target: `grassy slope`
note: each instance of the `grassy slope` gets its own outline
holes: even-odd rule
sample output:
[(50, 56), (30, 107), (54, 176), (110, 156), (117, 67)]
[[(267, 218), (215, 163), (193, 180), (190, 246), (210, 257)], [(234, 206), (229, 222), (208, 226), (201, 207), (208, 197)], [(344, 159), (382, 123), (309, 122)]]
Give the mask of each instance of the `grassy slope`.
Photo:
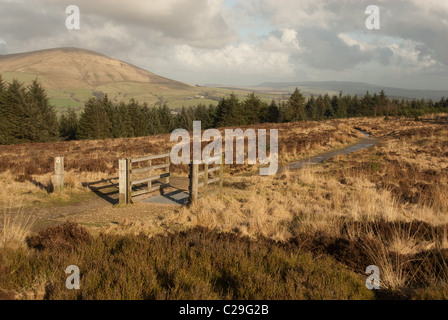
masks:
[[(195, 106), (200, 103), (207, 105), (212, 104), (217, 105), (219, 99), (234, 93), (242, 100), (251, 92), (249, 90), (245, 90), (203, 87), (175, 88), (166, 88), (149, 84), (133, 82), (117, 82), (98, 86), (92, 89), (66, 88), (62, 89), (52, 88), (47, 89), (51, 104), (55, 106), (57, 112), (63, 112), (69, 108), (73, 108), (77, 111), (81, 111), (83, 107), (83, 102), (92, 97), (94, 91), (100, 91), (108, 94), (111, 99), (115, 102), (127, 101), (134, 99), (142, 103), (145, 102), (151, 105), (166, 103), (170, 107), (174, 109), (179, 109), (183, 106), (187, 107), (191, 106)], [(22, 82), (29, 83), (37, 78), (45, 85), (45, 78), (33, 74), (13, 72), (2, 73), (3, 80), (11, 82), (14, 78)], [(259, 94), (261, 99), (270, 104), (273, 97), (280, 98), (280, 95), (265, 93)], [(200, 98), (195, 98), (195, 96), (204, 96), (204, 99)]]

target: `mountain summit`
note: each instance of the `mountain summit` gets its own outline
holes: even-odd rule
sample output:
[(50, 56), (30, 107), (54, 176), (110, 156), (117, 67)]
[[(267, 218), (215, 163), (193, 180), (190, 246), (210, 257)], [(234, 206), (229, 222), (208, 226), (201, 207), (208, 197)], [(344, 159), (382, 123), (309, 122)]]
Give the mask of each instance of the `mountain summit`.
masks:
[(140, 68), (122, 61), (108, 57), (102, 54), (92, 51), (76, 48), (57, 48), (31, 52), (4, 55), (0, 55), (0, 74), (6, 74), (6, 78), (10, 77), (14, 77), (20, 80), (26, 75), (30, 76), (38, 77), (46, 88), (63, 89), (69, 88), (78, 89), (94, 89), (100, 86), (121, 82), (142, 83), (150, 84), (157, 87), (162, 87), (165, 89), (188, 89), (190, 85), (162, 77)]
[(93, 51), (76, 48), (57, 48), (45, 50), (4, 55), (0, 55), (0, 74), (4, 80), (10, 82), (15, 79), (25, 83), (29, 83), (37, 78), (49, 94), (50, 101), (60, 111), (64, 111), (67, 107), (71, 107), (78, 111), (82, 109), (84, 101), (91, 97), (106, 94), (115, 102), (126, 101), (133, 99), (151, 104), (161, 104), (165, 103), (178, 107), (183, 105), (186, 97), (202, 94), (197, 87), (160, 76), (138, 67)]

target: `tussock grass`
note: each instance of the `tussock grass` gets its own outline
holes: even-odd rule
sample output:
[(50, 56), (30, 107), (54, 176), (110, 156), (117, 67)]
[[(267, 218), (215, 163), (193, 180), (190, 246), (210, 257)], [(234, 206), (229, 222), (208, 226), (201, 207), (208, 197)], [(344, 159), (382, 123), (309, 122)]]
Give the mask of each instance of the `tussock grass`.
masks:
[[(0, 180), (9, 185), (8, 190), (4, 190), (4, 195), (0, 201), (13, 201), (18, 190), (26, 198), (24, 205), (29, 206), (36, 200), (36, 194), (42, 198), (51, 190), (53, 171), (54, 156), (64, 156), (65, 172), (65, 183), (68, 193), (89, 192), (88, 188), (82, 187), (87, 183), (118, 177), (118, 160), (124, 158), (138, 157), (150, 154), (157, 154), (164, 153), (176, 143), (170, 141), (169, 135), (157, 135), (157, 136), (122, 139), (117, 139), (28, 144), (9, 146), (0, 146)], [(280, 161), (282, 163), (312, 155), (324, 151), (341, 147), (354, 141), (357, 137), (357, 132), (349, 125), (339, 124), (339, 132), (332, 122), (307, 122), (290, 124), (266, 124), (249, 127), (256, 129), (279, 129), (280, 133), (279, 141)], [(177, 166), (172, 165), (171, 172), (184, 176), (188, 171), (188, 166), (183, 165)], [(230, 166), (229, 174), (237, 174), (250, 171), (250, 167), (240, 166)]]
[(30, 233), (33, 226), (39, 219), (39, 215), (34, 215), (26, 214), (24, 208), (20, 204), (15, 206), (14, 207), (12, 203), (2, 210), (0, 214), (0, 247), (7, 247), (16, 248), (25, 246), (26, 242), (25, 241), (27, 237)]
[[(112, 297), (161, 299), (200, 298), (220, 299), (273, 298), (353, 298), (353, 286), (341, 286), (332, 296), (311, 274), (323, 275), (320, 269), (296, 275), (294, 265), (310, 266), (317, 261), (328, 267), (327, 261), (315, 260), (322, 256), (350, 268), (358, 278), (364, 280), (366, 267), (375, 263), (380, 268), (382, 289), (376, 297), (397, 298), (445, 298), (447, 293), (443, 285), (448, 283), (448, 208), (446, 195), (448, 191), (448, 149), (446, 125), (428, 120), (418, 122), (399, 119), (351, 119), (319, 123), (285, 124), (280, 128), (282, 161), (291, 161), (352, 142), (358, 135), (350, 129), (357, 126), (383, 139), (378, 146), (346, 156), (339, 156), (321, 165), (283, 173), (273, 177), (254, 176), (250, 168), (234, 166), (228, 169), (225, 180), (225, 192), (219, 196), (202, 198), (193, 206), (164, 211), (151, 221), (141, 222), (130, 217), (127, 222), (107, 229), (107, 234), (73, 250), (82, 264), (89, 260), (88, 291), (79, 296), (68, 296), (55, 285), (61, 280), (47, 274), (49, 261), (59, 249), (45, 249), (40, 253), (45, 257), (38, 272), (34, 272), (33, 279), (43, 274), (52, 281), (45, 285), (45, 296), (51, 298), (108, 298)], [(66, 182), (69, 188), (79, 189), (82, 181), (108, 175), (107, 169), (92, 162), (90, 171), (72, 171)], [(251, 243), (250, 249), (266, 246), (284, 258), (262, 255), (249, 263), (244, 243)], [(97, 155), (94, 161), (101, 160), (103, 152), (115, 152), (109, 143), (88, 142), (89, 150)], [(126, 140), (129, 153), (147, 152), (136, 141), (134, 145)], [(137, 264), (137, 260), (154, 262), (159, 268), (148, 269)], [(321, 288), (321, 296), (315, 291), (293, 291), (305, 283), (306, 288)], [(305, 273), (311, 282), (294, 282), (288, 272), (300, 279)], [(12, 250), (5, 261), (11, 265), (18, 263)], [(31, 288), (33, 281), (29, 279), (17, 288)], [(238, 269), (235, 260), (215, 256), (215, 251), (225, 257), (238, 257)], [(265, 284), (277, 289), (261, 294)], [(241, 279), (250, 279), (253, 287), (246, 287)], [(149, 291), (135, 284), (140, 282), (154, 289)], [(240, 246), (241, 253), (228, 246), (234, 243)], [(302, 258), (286, 258), (285, 252)], [(211, 261), (212, 257), (219, 262), (219, 269)], [(94, 260), (94, 256), (103, 258), (102, 264)], [(166, 257), (175, 262), (175, 267), (169, 265)], [(112, 170), (110, 159), (103, 163)], [(184, 261), (197, 262), (196, 268)], [(224, 279), (226, 286), (215, 287)], [(77, 142), (81, 153), (87, 150)], [(189, 245), (179, 243), (188, 237)], [(21, 290), (7, 287), (16, 294)], [(335, 281), (323, 274), (325, 281)], [(104, 295), (94, 290), (102, 287)], [(5, 174), (14, 175), (11, 167)], [(142, 232), (139, 238), (129, 235)], [(279, 295), (277, 288), (283, 290), (284, 296)], [(131, 251), (137, 253), (136, 257), (129, 256)], [(21, 248), (23, 256), (29, 251)], [(112, 290), (112, 283), (120, 285)], [(196, 250), (205, 247), (206, 252)], [(273, 248), (273, 241), (279, 241)]]
[[(322, 251), (334, 256), (362, 273), (369, 264), (377, 264), (382, 271), (382, 288), (396, 295), (408, 297), (418, 290), (434, 283), (443, 282), (448, 271), (446, 258), (448, 217), (446, 208), (448, 182), (446, 128), (426, 123), (405, 122), (400, 127), (397, 123), (386, 123), (369, 119), (364, 130), (389, 135), (377, 147), (346, 156), (340, 156), (327, 162), (325, 166), (307, 167), (295, 172), (287, 171), (281, 176), (263, 178), (259, 177), (232, 178), (232, 183), (228, 183), (225, 195), (216, 198), (201, 200), (199, 204), (181, 211), (182, 224), (205, 226), (221, 231), (239, 233), (253, 237), (260, 235), (281, 241), (287, 241), (292, 237), (304, 238), (297, 244), (306, 249)], [(345, 241), (352, 244), (360, 253), (341, 255), (339, 245)], [(308, 242), (321, 244), (311, 246)]]

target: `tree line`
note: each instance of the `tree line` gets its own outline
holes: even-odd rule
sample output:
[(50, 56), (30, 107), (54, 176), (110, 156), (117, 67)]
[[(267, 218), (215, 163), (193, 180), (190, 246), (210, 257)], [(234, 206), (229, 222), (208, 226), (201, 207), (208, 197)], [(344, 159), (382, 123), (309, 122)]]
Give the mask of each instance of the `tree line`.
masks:
[(139, 103), (134, 100), (128, 102), (114, 103), (106, 96), (88, 99), (84, 104), (84, 108), (79, 117), (72, 108), (58, 118), (45, 90), (37, 80), (27, 86), (15, 80), (8, 84), (4, 83), (0, 76), (0, 144), (9, 144), (66, 140), (122, 138), (146, 136), (169, 133), (178, 128), (192, 130), (193, 121), (201, 121), (203, 129), (234, 126), (243, 126), (264, 123), (278, 123), (302, 121), (316, 121), (351, 117), (402, 116), (417, 118), (427, 113), (448, 112), (448, 100), (444, 98), (437, 102), (422, 100), (389, 99), (383, 91), (373, 95), (368, 92), (362, 97), (339, 94), (331, 96), (327, 94), (307, 99), (299, 89), (295, 90), (288, 101), (266, 103), (253, 93), (248, 95), (242, 102), (234, 93), (220, 100), (217, 106), (200, 104), (189, 108), (184, 107), (178, 112), (173, 112), (166, 104), (157, 107)]

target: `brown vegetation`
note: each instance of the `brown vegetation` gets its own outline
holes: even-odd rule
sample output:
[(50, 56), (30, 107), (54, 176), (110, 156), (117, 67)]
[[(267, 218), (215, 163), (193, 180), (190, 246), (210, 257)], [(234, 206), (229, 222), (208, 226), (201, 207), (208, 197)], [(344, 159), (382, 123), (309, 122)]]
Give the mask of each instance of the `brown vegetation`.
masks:
[[(7, 185), (1, 192), (2, 196), (0, 202), (23, 200), (24, 205), (34, 205), (36, 201), (41, 203), (41, 198), (52, 189), (52, 176), (54, 172), (54, 156), (64, 156), (66, 176), (65, 183), (69, 192), (84, 192), (89, 190), (85, 187), (89, 183), (118, 176), (118, 160), (122, 158), (131, 158), (164, 153), (176, 143), (170, 141), (170, 135), (159, 135), (154, 137), (65, 142), (28, 144), (8, 146), (0, 145), (0, 181)], [(254, 126), (255, 129), (267, 129), (274, 128), (279, 129), (279, 145), (280, 159), (283, 163), (327, 150), (340, 147), (354, 142), (359, 134), (352, 126), (343, 123), (321, 122), (307, 122), (298, 124), (273, 124)], [(171, 165), (171, 172), (182, 175), (186, 175), (188, 171), (187, 165)], [(251, 166), (234, 165), (229, 169), (234, 173), (254, 170)]]
[[(185, 250), (169, 252), (169, 258), (190, 256), (195, 248), (206, 248), (211, 255), (220, 252), (221, 238), (226, 244), (235, 243), (245, 249), (249, 242), (251, 249), (275, 244), (275, 248), (313, 258), (293, 262), (307, 265), (324, 257), (335, 260), (351, 270), (357, 279), (365, 280), (365, 268), (373, 264), (381, 268), (381, 290), (375, 294), (379, 298), (448, 299), (448, 173), (448, 142), (447, 117), (443, 115), (418, 121), (402, 119), (355, 119), (316, 123), (280, 124), (280, 161), (288, 162), (353, 142), (357, 135), (353, 128), (358, 127), (380, 138), (380, 143), (375, 147), (345, 156), (338, 156), (322, 165), (291, 171), (272, 177), (263, 177), (253, 174), (253, 168), (235, 167), (226, 176), (223, 195), (202, 199), (192, 207), (174, 208), (151, 213), (152, 219), (146, 219), (143, 207), (135, 206), (142, 214), (130, 215), (124, 210), (128, 223), (109, 224), (99, 231), (108, 234), (76, 246), (97, 253), (111, 252), (110, 241), (121, 241), (146, 258), (148, 251), (140, 252), (138, 243), (148, 236), (164, 243), (159, 245), (166, 249), (175, 243), (184, 248), (179, 239), (188, 239), (190, 246)], [(266, 275), (261, 275), (251, 267), (225, 278), (226, 290), (208, 285), (211, 278), (201, 279), (195, 278), (198, 273), (185, 272), (183, 261), (173, 269), (167, 268), (162, 278), (149, 272), (143, 278), (151, 282), (155, 291), (143, 294), (140, 288), (129, 289), (132, 294), (123, 298), (276, 298), (325, 298), (331, 296), (291, 293), (285, 283), (287, 295), (279, 296), (271, 291), (255, 294), (253, 290)], [(120, 145), (129, 152), (124, 156), (138, 156), (146, 153), (144, 138), (106, 141), (101, 145), (95, 141), (53, 144), (66, 147), (67, 159), (71, 152), (85, 153), (86, 148), (97, 148), (97, 160), (102, 160), (111, 171), (115, 160), (122, 156), (112, 145)], [(89, 276), (104, 284), (105, 295), (86, 295), (81, 298), (114, 298), (119, 294), (100, 281), (119, 278), (120, 285), (129, 285), (129, 278), (119, 275), (110, 278), (93, 268)], [(79, 167), (71, 172), (73, 181), (107, 175), (107, 169), (103, 172), (80, 172)], [(151, 153), (156, 153), (166, 147), (164, 135), (152, 139)], [(54, 290), (46, 293), (53, 298), (68, 297), (66, 292)], [(272, 258), (262, 254), (255, 263), (261, 265)], [(284, 283), (276, 277), (279, 272), (272, 271), (271, 283)], [(15, 174), (13, 165), (3, 176), (10, 179)], [(50, 247), (41, 251), (50, 256), (59, 249)], [(243, 253), (229, 249), (230, 255), (246, 258)], [(24, 146), (14, 146), (23, 155), (30, 151)], [(178, 287), (178, 291), (167, 291), (163, 283)], [(234, 272), (231, 266), (224, 263), (226, 267), (218, 272)], [(254, 288), (242, 287), (241, 276)], [(284, 271), (295, 268), (283, 261)], [(83, 223), (82, 215), (72, 217), (76, 221)], [(350, 285), (346, 292), (352, 292), (357, 285)], [(168, 275), (181, 274), (183, 280)], [(14, 182), (15, 187), (28, 183)], [(9, 255), (6, 261), (16, 261)], [(38, 288), (42, 288), (41, 282), (36, 280)], [(305, 291), (311, 288), (301, 283)], [(138, 238), (129, 234), (141, 234)], [(157, 236), (164, 233), (168, 238)], [(46, 258), (40, 262), (45, 266)]]
[[(374, 295), (366, 289), (361, 279), (329, 257), (316, 258), (293, 247), (279, 244), (267, 239), (252, 240), (248, 238), (229, 234), (221, 234), (201, 228), (196, 228), (189, 231), (166, 236), (157, 236), (149, 239), (145, 236), (113, 236), (102, 235), (91, 241), (79, 241), (74, 251), (58, 246), (46, 246), (41, 252), (0, 250), (0, 298), (82, 299), (252, 299), (256, 300), (279, 299), (371, 299)], [(48, 238), (49, 243), (72, 242), (73, 225), (59, 226), (57, 231), (44, 231), (36, 236), (41, 239)], [(65, 267), (76, 264), (82, 271), (81, 290), (70, 291), (65, 288)], [(37, 286), (16, 290), (33, 279), (46, 279)], [(86, 236), (83, 230), (81, 240)]]

